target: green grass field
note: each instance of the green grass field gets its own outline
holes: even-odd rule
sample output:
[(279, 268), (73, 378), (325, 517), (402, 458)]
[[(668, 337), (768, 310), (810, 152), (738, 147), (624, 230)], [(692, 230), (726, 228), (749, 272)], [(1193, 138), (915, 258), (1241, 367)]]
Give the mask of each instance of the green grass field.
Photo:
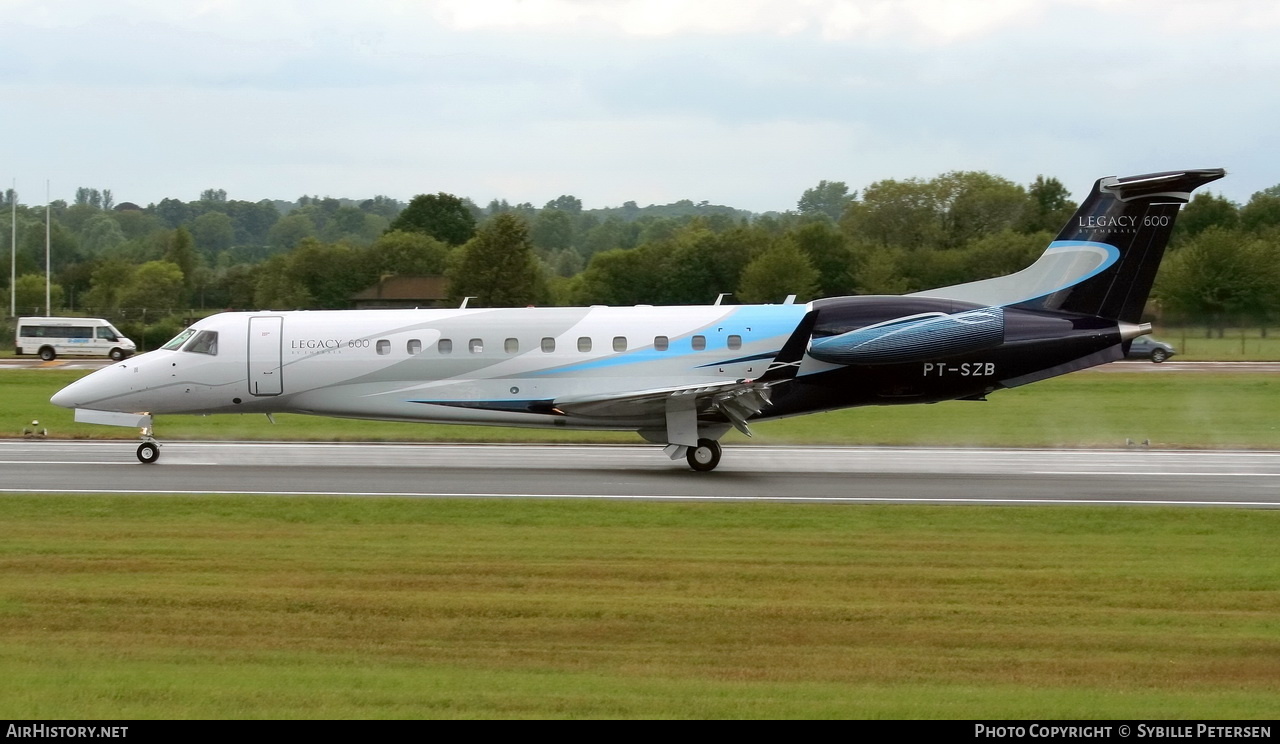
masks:
[(1280, 331), (1271, 328), (1265, 337), (1259, 328), (1228, 328), (1223, 330), (1221, 338), (1215, 329), (1208, 338), (1204, 327), (1158, 328), (1152, 336), (1173, 345), (1176, 351), (1175, 359), (1182, 361), (1273, 361), (1280, 360)]
[[(871, 445), (1064, 446), (1108, 447), (1149, 440), (1156, 447), (1224, 447), (1280, 449), (1280, 376), (1272, 374), (1224, 374), (1199, 372), (1180, 374), (1083, 372), (991, 395), (987, 402), (949, 402), (940, 404), (861, 408), (755, 424), (753, 441), (733, 431), (725, 442), (866, 444)], [(518, 441), (639, 443), (636, 434), (352, 421), (293, 415), (276, 415), (274, 426), (262, 415), (158, 416), (156, 429), (159, 439), (378, 441)], [(71, 411), (48, 404), (49, 395), (85, 373), (53, 370), (13, 370), (0, 372), (0, 423), (15, 437), (30, 420), (39, 420), (55, 438), (136, 438), (137, 430), (75, 423)]]
[[(0, 679), (0, 715), (21, 719), (134, 718), (742, 718), (1275, 719), (1280, 708), (1280, 513), (1267, 510), (671, 504), (324, 498), (6, 495), (0, 501)], [(858, 409), (760, 424), (757, 441), (813, 443), (1118, 446), (1128, 437), (1162, 446), (1280, 448), (1280, 383), (1276, 375), (1085, 373), (994, 394), (989, 402)], [(634, 435), (355, 422), (298, 416), (173, 417), (158, 420), (161, 439), (472, 440), (639, 441)], [(0, 371), (0, 418), (16, 431), (36, 417), (58, 437), (136, 436), (133, 430), (77, 425), (47, 397), (83, 372)]]
[(0, 673), (6, 681), (0, 716), (24, 719), (129, 718), (1024, 718), (1270, 719), (1280, 708), (1280, 513), (1226, 510), (655, 504), (253, 497), (9, 496), (0, 499), (5, 538), (0, 545)]

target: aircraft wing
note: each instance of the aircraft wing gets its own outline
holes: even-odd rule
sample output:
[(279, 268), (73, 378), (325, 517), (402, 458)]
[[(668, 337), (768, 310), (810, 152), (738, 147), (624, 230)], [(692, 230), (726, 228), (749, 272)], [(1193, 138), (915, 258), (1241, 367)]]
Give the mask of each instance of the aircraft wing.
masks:
[(611, 394), (559, 397), (553, 403), (553, 410), (568, 416), (597, 417), (633, 420), (638, 419), (665, 420), (669, 442), (685, 445), (697, 444), (697, 418), (702, 415), (718, 413), (742, 433), (752, 436), (746, 421), (771, 404), (771, 388), (794, 379), (804, 354), (818, 313), (810, 310), (799, 324), (763, 375), (756, 380), (740, 379)]
[(751, 435), (746, 423), (749, 418), (758, 413), (770, 404), (771, 388), (786, 380), (764, 381), (740, 379), (694, 385), (676, 386), (615, 394), (604, 394), (560, 397), (554, 400), (554, 410), (569, 416), (628, 419), (666, 419), (670, 422), (673, 418), (718, 412), (744, 434)]

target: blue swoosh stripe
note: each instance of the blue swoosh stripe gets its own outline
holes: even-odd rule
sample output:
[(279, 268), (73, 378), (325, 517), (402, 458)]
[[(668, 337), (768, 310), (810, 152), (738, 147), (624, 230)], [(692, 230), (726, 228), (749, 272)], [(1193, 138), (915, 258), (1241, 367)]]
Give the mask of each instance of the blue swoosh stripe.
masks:
[[(657, 351), (652, 345), (586, 362), (532, 373), (538, 375), (555, 375), (571, 373), (699, 355), (727, 349), (727, 338), (717, 338), (708, 334), (707, 329), (719, 326), (730, 326), (734, 329), (752, 328), (752, 336), (760, 334), (765, 338), (780, 337), (784, 340), (790, 335), (805, 313), (805, 305), (779, 305), (775, 306), (746, 306), (711, 324), (671, 340), (668, 351)], [(707, 349), (696, 351), (692, 349), (692, 336), (701, 334), (708, 335)], [(700, 366), (714, 366), (714, 363)]]
[(1062, 240), (1063, 241), (1052, 241), (1046, 253), (1058, 248), (1075, 248), (1086, 247), (1104, 250), (1106, 254), (1100, 265), (1087, 274), (1069, 281), (1055, 288), (1015, 302), (1005, 303), (1004, 306), (1020, 304), (1051, 295), (1055, 293), (1077, 285), (1099, 274), (1113, 266), (1120, 258), (1120, 252), (1117, 247), (1105, 243), (1090, 241)]

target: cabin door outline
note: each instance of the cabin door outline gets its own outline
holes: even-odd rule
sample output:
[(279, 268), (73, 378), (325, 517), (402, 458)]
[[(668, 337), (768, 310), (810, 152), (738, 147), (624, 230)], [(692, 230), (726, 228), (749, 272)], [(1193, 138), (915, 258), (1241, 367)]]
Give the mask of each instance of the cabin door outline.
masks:
[(262, 397), (280, 395), (283, 391), (282, 369), (283, 337), (282, 328), (283, 316), (254, 316), (249, 318), (248, 335), (248, 388), (251, 395)]

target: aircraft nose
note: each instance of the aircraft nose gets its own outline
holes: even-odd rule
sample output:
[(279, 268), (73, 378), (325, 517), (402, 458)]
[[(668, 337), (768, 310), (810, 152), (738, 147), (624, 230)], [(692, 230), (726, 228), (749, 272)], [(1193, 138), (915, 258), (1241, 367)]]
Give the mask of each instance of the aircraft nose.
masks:
[(68, 408), (76, 408), (79, 401), (86, 399), (85, 392), (84, 379), (72, 383), (55, 393), (50, 399), (51, 403), (58, 406)]
[(50, 402), (61, 407), (72, 408), (89, 408), (105, 410), (111, 410), (114, 399), (130, 391), (130, 387), (122, 377), (125, 371), (123, 363), (98, 370), (66, 386), (51, 397)]

